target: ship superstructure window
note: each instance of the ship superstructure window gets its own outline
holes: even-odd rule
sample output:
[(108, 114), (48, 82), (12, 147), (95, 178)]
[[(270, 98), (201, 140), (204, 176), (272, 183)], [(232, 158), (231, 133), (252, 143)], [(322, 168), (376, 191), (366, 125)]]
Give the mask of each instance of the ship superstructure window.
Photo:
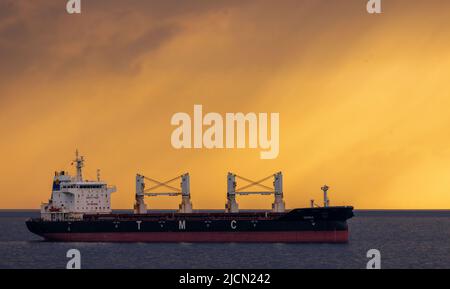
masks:
[(103, 187), (103, 185), (81, 185), (78, 187), (83, 188), (94, 189), (98, 189)]

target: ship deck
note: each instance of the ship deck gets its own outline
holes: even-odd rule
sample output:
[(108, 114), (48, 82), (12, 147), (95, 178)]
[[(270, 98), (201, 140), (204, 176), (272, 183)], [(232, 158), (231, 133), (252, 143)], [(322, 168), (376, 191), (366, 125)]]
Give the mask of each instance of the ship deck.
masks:
[(84, 215), (84, 220), (122, 220), (122, 221), (139, 219), (140, 220), (176, 220), (182, 218), (188, 220), (233, 220), (237, 219), (242, 220), (270, 220), (277, 219), (287, 214), (288, 212), (283, 213), (261, 212), (250, 212), (228, 213), (205, 213), (203, 212), (199, 213), (195, 212), (191, 213), (178, 213), (174, 212), (172, 213), (158, 213), (136, 214), (108, 214), (88, 215)]
[(187, 220), (272, 220), (276, 220), (280, 219), (287, 220), (294, 220), (310, 218), (319, 218), (334, 216), (340, 219), (347, 219), (353, 217), (353, 207), (341, 206), (334, 207), (298, 208), (287, 211), (283, 213), (276, 213), (268, 211), (249, 212), (243, 211), (236, 213), (214, 212), (197, 212), (189, 213), (167, 212), (155, 212), (144, 214), (106, 214), (84, 215), (82, 220), (95, 221), (109, 221), (113, 220), (128, 221), (140, 220), (145, 221), (155, 221), (162, 220), (166, 221), (182, 219)]

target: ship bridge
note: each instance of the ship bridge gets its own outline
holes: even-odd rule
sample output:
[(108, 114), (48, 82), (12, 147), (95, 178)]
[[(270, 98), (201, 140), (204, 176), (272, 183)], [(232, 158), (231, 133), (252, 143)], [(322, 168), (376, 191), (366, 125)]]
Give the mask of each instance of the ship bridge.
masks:
[(112, 212), (111, 203), (111, 194), (117, 190), (114, 186), (108, 186), (107, 183), (100, 179), (100, 171), (97, 170), (97, 181), (83, 180), (82, 173), (82, 169), (84, 166), (84, 157), (79, 155), (77, 150), (75, 159), (72, 163), (76, 168), (76, 176), (71, 176), (68, 172), (62, 171), (56, 172), (53, 181), (51, 198), (48, 203), (41, 204), (41, 218), (53, 220), (72, 218), (77, 219), (82, 218), (83, 214), (108, 214)]

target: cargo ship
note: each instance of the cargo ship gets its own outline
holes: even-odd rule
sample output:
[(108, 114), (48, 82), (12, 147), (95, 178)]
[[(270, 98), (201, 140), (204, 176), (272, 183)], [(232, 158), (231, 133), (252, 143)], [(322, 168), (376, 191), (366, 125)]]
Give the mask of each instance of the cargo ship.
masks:
[[(76, 175), (72, 176), (64, 171), (55, 172), (53, 181), (51, 197), (48, 202), (41, 205), (41, 217), (27, 220), (26, 225), (31, 232), (40, 236), (48, 241), (83, 242), (262, 242), (299, 243), (346, 243), (350, 239), (347, 220), (353, 217), (353, 206), (330, 206), (328, 195), (328, 186), (322, 186), (324, 199), (321, 208), (312, 199), (309, 207), (286, 210), (283, 198), (283, 177), (281, 171), (255, 182), (232, 173), (227, 174), (227, 200), (224, 211), (218, 212), (193, 211), (190, 196), (190, 175), (186, 174), (163, 182), (138, 174), (136, 176), (135, 204), (133, 213), (123, 214), (113, 213), (111, 206), (111, 195), (117, 189), (101, 180), (99, 169), (95, 181), (83, 180), (82, 173), (84, 158), (77, 153), (73, 163), (76, 168)], [(240, 211), (235, 197), (242, 195), (254, 195), (274, 195), (274, 202), (270, 211)], [(160, 212), (148, 210), (144, 197), (181, 196), (181, 203), (177, 212)], [(238, 190), (237, 186), (238, 179), (249, 183)], [(264, 185), (263, 182), (273, 178), (273, 187)], [(257, 191), (244, 191), (256, 186), (261, 189)], [(170, 183), (181, 181), (178, 188)], [(167, 192), (156, 192), (166, 187)]]

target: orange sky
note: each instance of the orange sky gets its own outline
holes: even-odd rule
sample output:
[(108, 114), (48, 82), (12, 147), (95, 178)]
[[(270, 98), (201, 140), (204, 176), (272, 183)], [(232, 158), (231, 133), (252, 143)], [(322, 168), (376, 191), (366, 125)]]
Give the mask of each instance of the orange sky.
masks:
[[(137, 172), (159, 179), (168, 179), (186, 171), (190, 171), (193, 208), (224, 208), (226, 194), (226, 172), (231, 171), (257, 180), (277, 170), (283, 170), (285, 199), (289, 208), (307, 206), (311, 198), (321, 200), (320, 186), (329, 184), (332, 205), (348, 204), (360, 208), (450, 208), (450, 3), (445, 0), (419, 1), (383, 0), (383, 15), (367, 15), (364, 0), (328, 1), (323, 0), (173, 1), (83, 1), (83, 14), (66, 15), (64, 1), (2, 0), (0, 4), (0, 177), (0, 208), (36, 208), (50, 196), (51, 180), (55, 170), (68, 170), (76, 147), (86, 156), (86, 175), (94, 179), (96, 169), (101, 167), (103, 178), (119, 187), (113, 198), (114, 208), (132, 208), (134, 194), (134, 177)], [(280, 112), (280, 154), (276, 160), (260, 160), (259, 149), (209, 150), (175, 150), (170, 143), (172, 115), (177, 112), (192, 112), (193, 104), (202, 104), (205, 112)], [(272, 197), (246, 197), (238, 198), (241, 208), (270, 208)], [(179, 199), (162, 198), (148, 201), (149, 208), (176, 208)]]

